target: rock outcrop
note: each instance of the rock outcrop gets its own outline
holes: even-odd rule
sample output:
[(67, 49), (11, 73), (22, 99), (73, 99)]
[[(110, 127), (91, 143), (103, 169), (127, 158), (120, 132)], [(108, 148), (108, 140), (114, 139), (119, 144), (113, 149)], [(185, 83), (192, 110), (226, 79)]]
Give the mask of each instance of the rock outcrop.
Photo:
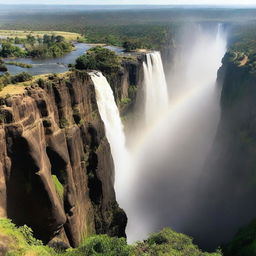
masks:
[[(50, 76), (46, 78), (40, 78), (25, 88), (23, 93), (0, 98), (0, 217), (8, 217), (17, 225), (25, 224), (31, 227), (34, 231), (35, 236), (45, 242), (61, 241), (71, 246), (77, 246), (87, 236), (94, 233), (105, 233), (111, 236), (125, 236), (125, 230), (127, 219), (125, 214), (116, 201), (113, 183), (114, 174), (113, 163), (108, 142), (105, 136), (104, 126), (98, 111), (93, 84), (87, 72), (70, 72), (56, 76)], [(127, 68), (120, 76), (119, 90), (127, 91), (130, 83)]]

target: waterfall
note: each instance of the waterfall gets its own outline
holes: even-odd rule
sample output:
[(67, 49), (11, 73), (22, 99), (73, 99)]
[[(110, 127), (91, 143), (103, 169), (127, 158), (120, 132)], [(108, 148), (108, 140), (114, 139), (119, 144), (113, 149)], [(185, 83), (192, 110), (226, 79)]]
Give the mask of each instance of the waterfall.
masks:
[[(193, 216), (201, 214), (196, 205), (200, 199), (197, 194), (198, 182), (201, 176), (203, 165), (214, 139), (220, 117), (219, 98), (220, 93), (215, 84), (219, 67), (226, 50), (226, 36), (221, 25), (215, 26), (206, 24), (200, 26), (194, 25), (185, 29), (179, 39), (172, 66), (167, 78), (169, 97), (169, 104), (167, 97), (167, 91), (161, 62), (159, 62), (159, 54), (155, 53), (146, 55), (146, 63), (144, 63), (144, 84), (146, 95), (146, 129), (141, 129), (141, 142), (137, 147), (137, 164), (135, 172), (137, 175), (133, 186), (131, 199), (133, 206), (128, 212), (129, 219), (127, 233), (130, 242), (143, 239), (150, 233), (158, 230), (164, 227), (169, 226), (180, 232), (184, 232), (199, 238), (200, 234), (195, 233), (199, 229), (193, 227)], [(154, 67), (157, 62), (159, 67)], [(202, 235), (207, 238), (207, 233)], [(151, 123), (157, 118), (157, 122)]]
[(165, 110), (168, 105), (168, 99), (167, 86), (163, 66), (161, 56), (159, 52), (154, 52), (146, 54), (146, 60), (143, 64), (144, 79), (143, 83), (143, 87), (145, 91), (145, 113), (146, 123), (149, 124), (161, 114), (161, 112)]
[(104, 123), (105, 128), (106, 136), (110, 145), (111, 153), (113, 158), (115, 170), (115, 189), (117, 196), (118, 201), (124, 201), (122, 196), (124, 192), (122, 190), (126, 183), (125, 179), (127, 176), (125, 172), (128, 157), (128, 153), (126, 149), (125, 142), (125, 137), (122, 122), (120, 116), (119, 111), (115, 102), (113, 92), (106, 78), (99, 72), (95, 71), (90, 73), (91, 78), (94, 84), (96, 94), (97, 104), (101, 118)]

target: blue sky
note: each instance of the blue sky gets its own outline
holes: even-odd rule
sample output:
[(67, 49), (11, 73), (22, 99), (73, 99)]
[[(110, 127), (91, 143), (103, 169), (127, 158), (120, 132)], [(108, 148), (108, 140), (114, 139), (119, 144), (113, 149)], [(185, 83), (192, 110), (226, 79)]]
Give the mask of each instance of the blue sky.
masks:
[(0, 4), (55, 4), (92, 4), (96, 5), (101, 4), (107, 5), (106, 4), (158, 4), (164, 4), (168, 5), (169, 4), (202, 4), (206, 5), (210, 4), (217, 5), (256, 5), (256, 0), (129, 0), (94, 0), (44, 0), (40, 1), (36, 0), (0, 0)]

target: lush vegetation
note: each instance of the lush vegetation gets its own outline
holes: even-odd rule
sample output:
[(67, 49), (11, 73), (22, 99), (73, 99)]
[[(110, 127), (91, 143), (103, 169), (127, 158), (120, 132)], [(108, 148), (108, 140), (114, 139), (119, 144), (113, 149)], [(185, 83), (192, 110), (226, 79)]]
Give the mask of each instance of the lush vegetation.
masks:
[(0, 75), (0, 90), (4, 87), (9, 84), (14, 84), (22, 82), (24, 82), (32, 80), (32, 76), (29, 73), (23, 72), (16, 75), (11, 75), (8, 73), (6, 73), (2, 75)]
[(196, 245), (194, 245), (191, 238), (183, 234), (175, 232), (169, 228), (165, 228), (161, 232), (151, 234), (148, 239), (142, 242), (136, 243), (134, 250), (134, 255), (139, 256), (155, 255), (178, 256), (220, 256), (222, 252), (218, 251), (215, 253), (205, 253), (200, 250)]
[(44, 35), (43, 38), (36, 38), (33, 36), (28, 36), (27, 39), (27, 44), (25, 44), (26, 51), (28, 56), (39, 58), (52, 57), (56, 57), (61, 56), (68, 52), (72, 51), (72, 44), (65, 41), (64, 37), (60, 36), (54, 36)]
[(75, 66), (77, 69), (84, 70), (99, 70), (105, 73), (109, 74), (118, 71), (120, 68), (120, 62), (117, 55), (112, 51), (108, 49), (98, 46), (91, 49), (85, 54), (77, 58)]
[[(24, 43), (24, 48), (22, 48), (13, 44), (13, 40), (9, 38), (5, 40), (2, 40), (2, 46), (0, 50), (0, 56), (5, 58), (10, 57), (29, 57), (38, 58), (57, 57), (61, 56), (71, 51), (73, 48), (71, 43), (66, 41), (64, 37), (59, 35), (58, 36), (45, 34), (43, 37), (36, 37), (29, 34), (26, 38), (22, 40), (23, 45)], [(20, 39), (15, 37), (14, 43), (20, 43)]]
[(24, 50), (19, 47), (14, 45), (7, 41), (3, 41), (5, 42), (2, 42), (2, 46), (0, 50), (0, 56), (3, 57), (25, 57), (26, 53)]
[(243, 228), (241, 228), (232, 241), (224, 247), (224, 255), (227, 256), (251, 256), (256, 255), (256, 220), (255, 220), (247, 226)]
[[(7, 29), (7, 35), (13, 38), (27, 35), (29, 31), (67, 31), (74, 32), (84, 35), (80, 40), (84, 42), (103, 43), (120, 46), (129, 41), (134, 42), (141, 48), (148, 48), (159, 49), (165, 44), (170, 42), (177, 26), (181, 25), (185, 22), (223, 22), (227, 23), (235, 21), (244, 21), (251, 22), (255, 30), (255, 24), (254, 22), (256, 15), (255, 9), (232, 9), (232, 12), (227, 8), (206, 8), (202, 9), (192, 8), (167, 8), (157, 7), (153, 9), (133, 8), (121, 9), (91, 10), (89, 6), (79, 7), (79, 11), (76, 6), (70, 6), (68, 10), (63, 7), (56, 8), (56, 11), (46, 8), (38, 7), (37, 14), (32, 7), (31, 11), (24, 9), (6, 6), (2, 8), (0, 26), (3, 29)], [(19, 30), (18, 34), (13, 33), (13, 29)], [(239, 30), (244, 31), (244, 26)]]
[(5, 64), (1, 58), (0, 60), (0, 72), (6, 72), (8, 70)]
[(7, 256), (20, 256), (24, 255), (43, 256), (118, 256), (158, 256), (162, 255), (171, 256), (221, 256), (221, 252), (211, 253), (205, 253), (198, 249), (198, 247), (192, 243), (192, 239), (185, 235), (177, 233), (170, 229), (165, 229), (157, 233), (152, 234), (147, 240), (131, 245), (127, 244), (124, 238), (112, 238), (106, 235), (97, 235), (87, 238), (78, 248), (65, 250), (60, 250), (60, 247), (52, 248), (43, 245), (42, 242), (34, 238), (31, 230), (28, 226), (16, 227), (9, 219), (0, 219), (0, 252), (7, 253)]
[(170, 31), (172, 30), (172, 26), (165, 25), (159, 24), (155, 25), (151, 24), (142, 24), (138, 25), (131, 25), (109, 26), (91, 26), (87, 28), (84, 34), (86, 41), (90, 43), (95, 43), (99, 42), (111, 45), (122, 46), (128, 51), (135, 50), (136, 48), (159, 49), (164, 45), (169, 42), (170, 38)]

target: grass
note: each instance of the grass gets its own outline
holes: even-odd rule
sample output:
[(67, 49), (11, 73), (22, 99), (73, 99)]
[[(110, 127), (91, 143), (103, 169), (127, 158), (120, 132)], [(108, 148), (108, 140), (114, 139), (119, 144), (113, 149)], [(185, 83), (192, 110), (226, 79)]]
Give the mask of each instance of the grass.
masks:
[(52, 179), (55, 186), (56, 191), (60, 198), (63, 198), (64, 194), (64, 188), (62, 184), (60, 182), (56, 175), (52, 175)]
[(11, 61), (9, 62), (5, 62), (5, 64), (9, 65), (13, 65), (24, 68), (30, 68), (34, 67), (30, 64), (28, 64), (20, 62)]
[(21, 38), (26, 38), (27, 35), (31, 35), (37, 37), (44, 37), (42, 36), (46, 34), (49, 35), (58, 35), (62, 36), (67, 40), (76, 40), (81, 37), (81, 35), (77, 33), (66, 32), (60, 31), (32, 31), (14, 30), (0, 30), (0, 36), (2, 36), (12, 38), (18, 37)]
[[(40, 79), (42, 79), (46, 81), (48, 80), (49, 74), (43, 74), (39, 75), (33, 76), (32, 80), (15, 84), (11, 84), (7, 85), (0, 90), (0, 97), (4, 98), (8, 95), (9, 96), (21, 94), (25, 92), (25, 87), (37, 82)], [(59, 74), (58, 74), (55, 76), (61, 79), (62, 79), (68, 76), (71, 72), (69, 71)]]
[(13, 95), (21, 94), (25, 92), (25, 88), (24, 83), (21, 83), (13, 85), (8, 85), (3, 88), (0, 92), (0, 97), (4, 97), (3, 98), (7, 96), (8, 95), (12, 96)]

